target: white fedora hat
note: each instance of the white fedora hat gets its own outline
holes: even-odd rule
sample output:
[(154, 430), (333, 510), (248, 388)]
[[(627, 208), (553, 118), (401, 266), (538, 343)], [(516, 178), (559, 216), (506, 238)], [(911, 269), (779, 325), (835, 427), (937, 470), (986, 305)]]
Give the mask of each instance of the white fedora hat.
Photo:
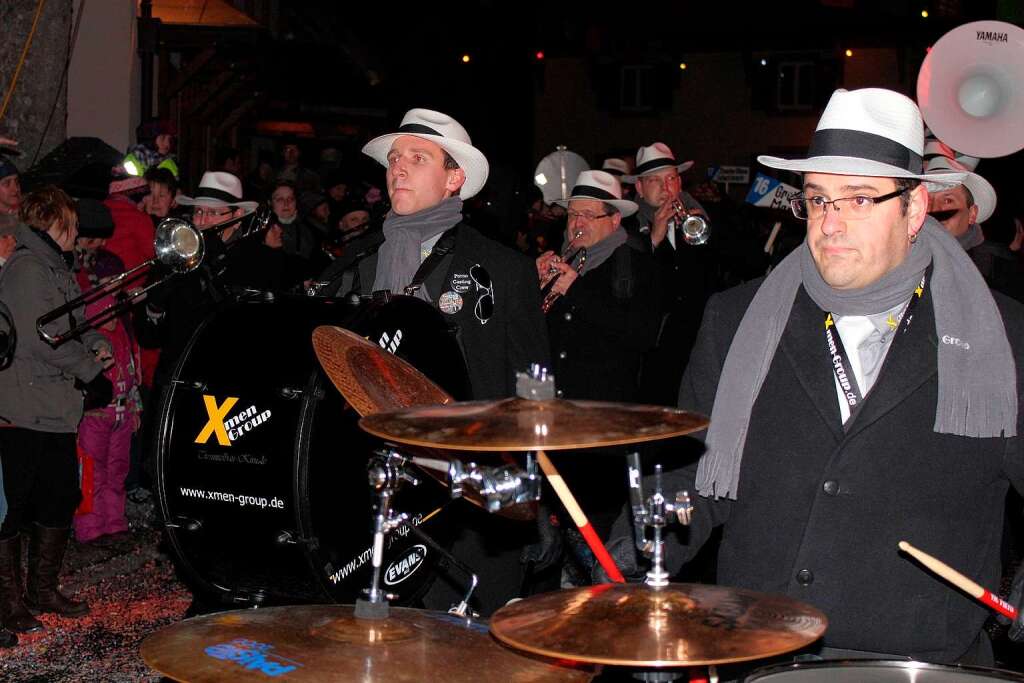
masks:
[(246, 213), (252, 213), (257, 207), (259, 203), (252, 201), (243, 201), (242, 183), (237, 177), (230, 173), (218, 171), (208, 171), (203, 174), (194, 197), (180, 195), (176, 200), (178, 204), (189, 206), (206, 206), (218, 208), (225, 207), (238, 207), (244, 209)]
[(571, 196), (564, 200), (556, 200), (554, 203), (564, 207), (568, 207), (569, 202), (576, 200), (598, 200), (613, 206), (618, 210), (623, 217), (631, 216), (638, 210), (638, 206), (635, 202), (621, 199), (621, 185), (616, 177), (604, 171), (588, 170), (580, 173), (572, 190)]
[(961, 165), (968, 171), (975, 171), (980, 160), (978, 157), (974, 157), (962, 154), (951, 147), (934, 136), (926, 126), (925, 131), (925, 141), (923, 158), (925, 167), (927, 170), (928, 163), (933, 157), (942, 156), (952, 158)]
[(397, 132), (375, 137), (362, 148), (362, 152), (374, 159), (386, 167), (388, 154), (395, 139), (405, 135), (410, 135), (432, 141), (445, 149), (464, 171), (466, 179), (458, 195), (463, 199), (471, 198), (481, 190), (487, 179), (489, 172), (489, 164), (483, 153), (472, 145), (470, 137), (462, 125), (448, 115), (428, 109), (416, 108), (408, 111), (404, 116)]
[(694, 166), (692, 159), (678, 164), (672, 151), (665, 143), (656, 142), (651, 145), (640, 148), (637, 153), (634, 171), (632, 175), (624, 175), (622, 179), (625, 182), (635, 182), (639, 177), (650, 174), (668, 167), (675, 167), (680, 174)]
[[(834, 92), (819, 121), (805, 159), (788, 160), (772, 156), (759, 156), (757, 161), (769, 167), (803, 173), (812, 172), (844, 175), (923, 179), (924, 126), (919, 109), (911, 99), (894, 91), (877, 88), (865, 88), (851, 91), (840, 89)], [(951, 185), (962, 183), (963, 173), (933, 174), (929, 181)]]
[(601, 168), (604, 171), (615, 176), (623, 176), (629, 174), (630, 170), (629, 164), (624, 159), (618, 158), (608, 158), (603, 161)]
[(953, 172), (966, 172), (962, 183), (972, 195), (974, 202), (978, 207), (977, 223), (982, 223), (990, 218), (996, 207), (997, 195), (992, 185), (985, 179), (976, 173), (969, 171), (964, 164), (954, 159), (943, 156), (936, 156), (926, 162), (925, 184), (928, 190), (934, 192), (939, 192), (950, 189), (948, 185), (942, 184), (934, 186), (926, 179), (931, 175)]

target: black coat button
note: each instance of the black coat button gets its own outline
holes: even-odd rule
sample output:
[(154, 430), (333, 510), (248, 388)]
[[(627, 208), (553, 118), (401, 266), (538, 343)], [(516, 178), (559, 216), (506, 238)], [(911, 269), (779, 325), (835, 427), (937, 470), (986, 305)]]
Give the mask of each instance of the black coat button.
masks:
[(796, 573), (796, 581), (801, 585), (805, 586), (809, 585), (814, 582), (814, 577), (813, 572), (808, 569), (802, 569)]
[(840, 489), (839, 483), (834, 480), (826, 480), (823, 484), (823, 490), (827, 495), (834, 496), (838, 494)]

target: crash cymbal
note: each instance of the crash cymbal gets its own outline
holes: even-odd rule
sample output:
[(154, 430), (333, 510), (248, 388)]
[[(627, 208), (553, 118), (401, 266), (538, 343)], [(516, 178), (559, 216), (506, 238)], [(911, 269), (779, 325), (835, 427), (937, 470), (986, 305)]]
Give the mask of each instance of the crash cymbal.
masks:
[(196, 617), (171, 625), (146, 638), (140, 652), (147, 665), (174, 680), (198, 683), (281, 680), (288, 681), (345, 681), (401, 683), (428, 679), (453, 682), (490, 680), (518, 682), (547, 681), (585, 682), (593, 678), (593, 670), (567, 667), (534, 657), (520, 655), (494, 642), (480, 625), (455, 616), (433, 612), (392, 607), (388, 618), (381, 620), (357, 619), (351, 606), (323, 605), (240, 610)]
[(336, 326), (320, 326), (315, 329), (312, 336), (315, 352), (325, 372), (350, 405), (361, 415), (397, 410), (414, 406), (445, 404), (453, 401), (449, 395), (409, 363), (353, 332)]
[[(315, 352), (325, 372), (345, 399), (361, 416), (419, 406), (443, 405), (452, 402), (452, 397), (409, 363), (352, 331), (334, 326), (319, 326), (314, 331), (312, 337)], [(494, 514), (507, 518), (528, 521), (536, 518), (537, 506), (532, 502), (503, 508)], [(418, 456), (436, 461), (451, 460), (451, 455), (434, 449), (424, 449), (402, 453), (410, 457)], [(443, 486), (448, 487), (447, 471), (435, 468), (423, 470), (432, 478)], [(480, 508), (486, 508), (478, 492), (467, 488), (461, 493), (464, 499)]]
[(550, 400), (530, 400), (513, 398), (496, 401), (481, 401), (454, 403), (443, 406), (422, 407), (364, 416), (359, 423), (362, 429), (380, 438), (398, 443), (457, 450), (484, 451), (516, 451), (572, 449), (631, 444), (685, 435), (705, 428), (709, 421), (702, 415), (659, 406), (588, 401)]
[(789, 598), (733, 588), (692, 584), (671, 584), (658, 590), (643, 584), (608, 584), (536, 595), (500, 608), (490, 619), (491, 634), (512, 648), (534, 654), (586, 662), (635, 667), (669, 667), (731, 663), (764, 658), (796, 650), (818, 639), (826, 630), (827, 618), (819, 610)]

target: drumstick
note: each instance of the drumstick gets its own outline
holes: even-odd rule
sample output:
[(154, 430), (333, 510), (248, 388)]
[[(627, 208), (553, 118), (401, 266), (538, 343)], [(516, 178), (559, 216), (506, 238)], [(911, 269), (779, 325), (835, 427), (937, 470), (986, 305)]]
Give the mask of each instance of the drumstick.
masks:
[(1015, 619), (1018, 610), (1012, 605), (936, 558), (918, 549), (906, 541), (900, 541), (897, 547), (908, 553), (933, 572), (980, 602), (1010, 619)]
[(619, 583), (625, 583), (625, 579), (595, 531), (558, 471), (545, 453), (540, 450), (536, 451), (538, 463), (548, 480), (601, 566), (612, 581)]

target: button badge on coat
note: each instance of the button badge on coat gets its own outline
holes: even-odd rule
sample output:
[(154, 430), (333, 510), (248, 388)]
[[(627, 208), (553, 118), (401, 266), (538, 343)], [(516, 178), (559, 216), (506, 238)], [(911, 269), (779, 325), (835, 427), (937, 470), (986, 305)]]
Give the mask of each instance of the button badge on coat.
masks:
[(461, 310), (463, 306), (463, 299), (459, 293), (453, 291), (449, 291), (442, 294), (438, 302), (439, 309), (444, 313), (449, 314), (454, 314)]

